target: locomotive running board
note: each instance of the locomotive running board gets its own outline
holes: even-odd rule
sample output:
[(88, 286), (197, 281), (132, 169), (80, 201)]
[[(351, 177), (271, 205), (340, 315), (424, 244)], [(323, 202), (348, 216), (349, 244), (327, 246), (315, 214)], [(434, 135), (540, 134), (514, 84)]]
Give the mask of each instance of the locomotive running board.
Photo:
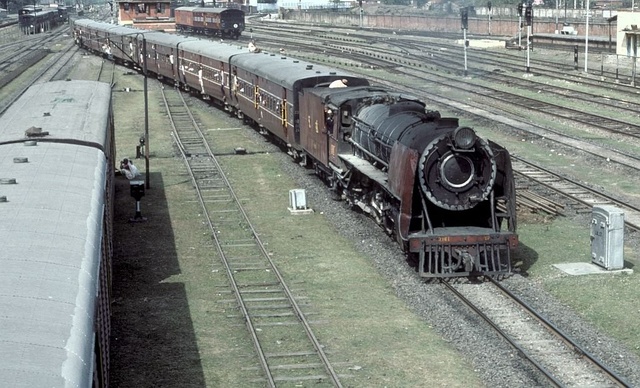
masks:
[(368, 162), (354, 155), (342, 154), (338, 154), (339, 158), (346, 162), (346, 163), (362, 173), (375, 181), (388, 191), (389, 191), (388, 181), (386, 173), (378, 169), (373, 166)]

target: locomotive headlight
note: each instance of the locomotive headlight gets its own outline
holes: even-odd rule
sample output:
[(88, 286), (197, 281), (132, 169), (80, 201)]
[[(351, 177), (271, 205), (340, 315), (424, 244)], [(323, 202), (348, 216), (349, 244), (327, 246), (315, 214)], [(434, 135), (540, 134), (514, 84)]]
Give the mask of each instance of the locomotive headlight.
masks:
[(476, 140), (476, 136), (475, 132), (472, 128), (468, 127), (458, 127), (453, 133), (453, 141), (456, 148), (467, 150), (472, 148)]
[(238, 24), (237, 23), (233, 25), (234, 28), (238, 28)]

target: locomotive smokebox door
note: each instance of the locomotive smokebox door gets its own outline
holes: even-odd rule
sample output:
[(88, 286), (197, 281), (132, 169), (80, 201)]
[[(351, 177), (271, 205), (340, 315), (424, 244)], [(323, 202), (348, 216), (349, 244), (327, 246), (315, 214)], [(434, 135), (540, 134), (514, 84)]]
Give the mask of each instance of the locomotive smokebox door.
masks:
[(591, 241), (591, 248), (592, 262), (608, 270), (613, 270), (622, 269), (624, 266), (623, 254), (624, 214), (622, 210), (613, 206), (600, 205), (594, 207), (592, 211), (591, 231), (590, 235)]
[(130, 183), (130, 195), (137, 201), (139, 201), (145, 194), (145, 186), (144, 188), (145, 181), (143, 180), (131, 180)]

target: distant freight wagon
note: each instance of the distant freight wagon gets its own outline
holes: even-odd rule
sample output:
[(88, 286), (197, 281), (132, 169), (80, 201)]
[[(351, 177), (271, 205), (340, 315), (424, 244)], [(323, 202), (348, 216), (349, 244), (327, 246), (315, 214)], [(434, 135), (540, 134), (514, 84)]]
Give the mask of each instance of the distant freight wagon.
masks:
[(237, 9), (202, 7), (180, 7), (175, 9), (175, 24), (177, 32), (201, 34), (226, 38), (238, 39), (245, 27), (245, 16), (244, 11)]

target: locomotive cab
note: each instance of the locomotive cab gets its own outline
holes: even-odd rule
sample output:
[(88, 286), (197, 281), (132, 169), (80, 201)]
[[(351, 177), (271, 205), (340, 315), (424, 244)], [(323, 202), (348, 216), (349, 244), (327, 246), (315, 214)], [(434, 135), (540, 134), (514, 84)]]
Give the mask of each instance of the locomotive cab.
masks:
[(346, 104), (342, 106), (338, 107), (330, 103), (325, 105), (325, 126), (328, 136), (337, 142), (338, 147), (337, 152), (338, 154), (352, 151), (352, 147), (349, 143), (352, 133), (353, 128), (352, 109), (350, 105)]

